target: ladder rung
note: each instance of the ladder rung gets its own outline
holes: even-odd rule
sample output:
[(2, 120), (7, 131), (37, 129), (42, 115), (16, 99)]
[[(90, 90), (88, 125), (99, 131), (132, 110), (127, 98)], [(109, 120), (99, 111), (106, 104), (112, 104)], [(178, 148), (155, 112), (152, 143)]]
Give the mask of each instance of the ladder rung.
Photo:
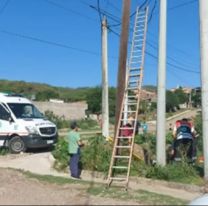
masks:
[(133, 77), (140, 76), (140, 74), (130, 74), (129, 77)]
[(128, 159), (131, 157), (129, 156), (120, 156), (116, 155), (116, 156), (113, 157), (119, 159), (121, 158)]
[(131, 72), (136, 71), (140, 71), (142, 69), (138, 68), (134, 67), (135, 68), (130, 68), (129, 71)]
[(126, 89), (128, 90), (138, 90), (138, 87), (130, 87), (128, 88)]
[(138, 80), (136, 81), (130, 81), (129, 84), (134, 84), (140, 82)]
[(120, 139), (131, 139), (133, 137), (131, 136), (120, 136), (116, 138)]
[(110, 177), (110, 180), (126, 180), (128, 178), (116, 177)]
[[(141, 55), (135, 55), (130, 58), (138, 58), (143, 56)], [(135, 51), (132, 53), (137, 53)]]
[(144, 32), (144, 29), (140, 29), (142, 30), (138, 30), (134, 33), (137, 34), (135, 33), (139, 32), (137, 33)]
[(136, 95), (129, 95), (128, 98), (136, 98), (138, 96)]
[(132, 136), (120, 136), (118, 137), (116, 138), (118, 139), (132, 139)]
[(128, 145), (129, 146), (116, 146), (116, 148), (127, 149), (132, 147)]
[(135, 62), (130, 62), (130, 65), (135, 64), (141, 63), (141, 61), (133, 61)]
[(128, 102), (131, 103), (136, 103), (137, 104), (139, 102), (135, 101), (131, 100), (133, 101)]
[(137, 111), (122, 111), (122, 113), (135, 113)]
[(143, 25), (141, 24), (139, 25), (135, 25), (135, 28), (139, 28), (140, 27), (144, 28), (145, 27), (144, 23)]
[[(135, 42), (139, 42), (144, 40), (140, 38), (141, 39), (137, 39), (133, 41)], [(140, 36), (142, 35), (137, 35), (137, 37)]]
[(124, 166), (113, 166), (114, 169), (128, 169), (128, 167)]
[(123, 105), (137, 105), (137, 103), (126, 103)]
[(131, 130), (135, 128), (133, 127), (121, 127), (118, 129), (123, 130)]
[(127, 83), (130, 85), (134, 85), (138, 83), (140, 81), (131, 81)]
[(128, 70), (130, 71), (137, 70), (141, 70), (141, 68), (139, 67), (133, 67)]

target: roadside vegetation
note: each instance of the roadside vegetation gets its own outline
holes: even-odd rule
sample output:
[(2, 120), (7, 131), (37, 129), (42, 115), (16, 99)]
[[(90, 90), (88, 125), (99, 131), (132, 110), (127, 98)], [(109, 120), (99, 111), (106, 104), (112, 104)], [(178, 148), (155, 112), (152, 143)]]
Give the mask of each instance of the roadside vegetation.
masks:
[[(146, 162), (133, 158), (131, 169), (131, 176), (140, 177), (170, 181), (189, 184), (202, 185), (204, 184), (203, 175), (203, 169), (202, 165), (197, 163), (194, 165), (188, 164), (185, 160), (181, 162), (170, 162), (164, 167), (158, 166), (151, 160), (155, 158), (155, 139), (153, 136), (149, 136), (148, 142), (143, 142), (144, 138), (142, 136), (138, 136), (136, 141), (142, 145), (145, 151), (147, 150), (149, 157), (149, 161)], [(112, 150), (112, 145), (108, 142), (101, 136), (91, 137), (84, 148), (82, 150), (81, 163), (82, 161), (82, 169), (92, 171), (100, 172), (107, 177)], [(67, 149), (67, 143), (63, 138), (59, 140), (53, 153), (56, 160), (54, 166), (57, 170), (62, 171), (68, 171), (68, 163), (69, 157)], [(169, 141), (168, 139), (169, 137), (167, 135), (167, 142)]]

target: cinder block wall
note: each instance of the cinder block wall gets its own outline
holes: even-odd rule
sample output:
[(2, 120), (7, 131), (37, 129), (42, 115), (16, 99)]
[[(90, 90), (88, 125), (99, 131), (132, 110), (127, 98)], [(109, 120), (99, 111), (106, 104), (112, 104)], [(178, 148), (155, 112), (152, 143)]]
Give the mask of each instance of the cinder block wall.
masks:
[(43, 113), (48, 110), (52, 111), (54, 114), (58, 116), (63, 117), (68, 120), (72, 120), (76, 119), (77, 120), (86, 118), (85, 117), (85, 110), (87, 110), (88, 106), (86, 102), (65, 103), (44, 102), (43, 102), (33, 101), (34, 105)]

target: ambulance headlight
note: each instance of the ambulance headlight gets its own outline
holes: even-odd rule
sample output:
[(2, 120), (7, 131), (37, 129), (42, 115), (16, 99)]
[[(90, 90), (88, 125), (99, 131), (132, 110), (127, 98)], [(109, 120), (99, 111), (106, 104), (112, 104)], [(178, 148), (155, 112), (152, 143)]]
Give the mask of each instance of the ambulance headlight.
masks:
[(32, 126), (27, 126), (25, 127), (29, 134), (38, 134), (38, 129), (37, 131), (36, 127)]

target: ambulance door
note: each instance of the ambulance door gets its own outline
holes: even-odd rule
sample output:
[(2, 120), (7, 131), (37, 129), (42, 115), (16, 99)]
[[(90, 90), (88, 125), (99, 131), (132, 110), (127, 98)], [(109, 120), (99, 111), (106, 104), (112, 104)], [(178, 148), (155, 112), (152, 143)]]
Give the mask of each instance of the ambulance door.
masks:
[(8, 137), (8, 136), (11, 132), (12, 126), (12, 120), (10, 112), (8, 110), (4, 104), (0, 103), (0, 147), (4, 145), (5, 141)]

